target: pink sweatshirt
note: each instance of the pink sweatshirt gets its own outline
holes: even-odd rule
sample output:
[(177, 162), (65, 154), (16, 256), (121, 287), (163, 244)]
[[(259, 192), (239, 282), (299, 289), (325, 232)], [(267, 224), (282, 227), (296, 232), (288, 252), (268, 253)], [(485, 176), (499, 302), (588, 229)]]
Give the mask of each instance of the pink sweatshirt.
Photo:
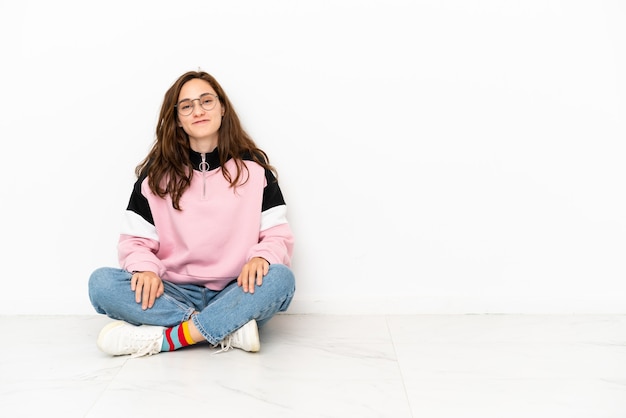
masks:
[[(286, 217), (286, 207), (281, 191), (273, 175), (258, 164), (250, 160), (243, 160), (248, 169), (248, 181), (232, 189), (222, 173), (216, 151), (204, 155), (192, 152), (191, 159), (197, 163), (201, 157), (209, 164), (209, 171), (199, 171), (200, 165), (195, 166), (191, 184), (180, 200), (181, 211), (174, 209), (170, 197), (161, 198), (151, 192), (144, 176), (138, 179), (124, 215), (118, 247), (118, 252), (121, 268), (130, 271), (154, 271), (164, 280), (179, 284), (195, 284), (219, 291), (239, 275), (244, 264), (253, 257), (263, 257), (271, 264), (284, 264), (289, 266), (293, 250), (294, 239)], [(236, 172), (234, 161), (230, 159), (226, 164), (231, 174)]]

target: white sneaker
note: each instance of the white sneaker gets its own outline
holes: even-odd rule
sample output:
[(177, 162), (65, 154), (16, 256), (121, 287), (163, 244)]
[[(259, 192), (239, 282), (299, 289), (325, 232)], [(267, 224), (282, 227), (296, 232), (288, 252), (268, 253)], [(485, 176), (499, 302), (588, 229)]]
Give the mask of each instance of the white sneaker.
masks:
[(238, 348), (250, 352), (258, 352), (260, 349), (260, 343), (258, 329), (256, 321), (253, 319), (231, 334), (227, 336), (224, 340), (220, 342), (221, 350), (215, 353), (226, 351), (232, 348)]
[(97, 342), (98, 347), (105, 353), (116, 356), (129, 354), (136, 357), (155, 354), (160, 352), (162, 344), (164, 327), (147, 325), (137, 326), (121, 321), (115, 321), (105, 326), (101, 331), (98, 337)]

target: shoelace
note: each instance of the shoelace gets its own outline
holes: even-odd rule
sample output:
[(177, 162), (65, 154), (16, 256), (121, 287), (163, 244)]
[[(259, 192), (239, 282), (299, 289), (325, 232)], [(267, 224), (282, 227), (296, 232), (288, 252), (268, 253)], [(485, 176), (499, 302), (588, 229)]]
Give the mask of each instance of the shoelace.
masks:
[(161, 349), (161, 344), (158, 338), (148, 338), (144, 335), (139, 334), (134, 336), (135, 337), (131, 340), (135, 343), (130, 347), (133, 349), (138, 349), (135, 353), (131, 355), (131, 358), (135, 358), (154, 354), (159, 353)]
[[(221, 349), (213, 353), (213, 355), (224, 352), (229, 351), (229, 350), (234, 348), (232, 345), (232, 341), (233, 335), (231, 334), (219, 343), (218, 343), (221, 347)], [(217, 345), (216, 343), (215, 348)]]

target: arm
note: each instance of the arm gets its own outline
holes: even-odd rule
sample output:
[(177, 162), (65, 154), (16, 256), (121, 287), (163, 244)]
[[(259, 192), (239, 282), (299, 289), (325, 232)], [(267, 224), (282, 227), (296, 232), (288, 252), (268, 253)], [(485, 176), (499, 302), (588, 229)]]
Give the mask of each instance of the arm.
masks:
[(239, 285), (243, 287), (244, 292), (253, 293), (255, 285), (262, 286), (263, 278), (267, 273), (271, 263), (290, 266), (294, 242), (294, 238), (286, 216), (286, 206), (278, 184), (271, 172), (266, 171), (266, 184), (263, 195), (263, 199), (260, 230), (258, 243), (251, 248), (246, 256), (248, 262), (243, 266), (242, 271), (237, 280)]
[(270, 263), (284, 264), (290, 266), (294, 242), (294, 238), (287, 219), (287, 208), (280, 188), (273, 174), (268, 169), (265, 172), (266, 181), (263, 194), (261, 221), (258, 244), (254, 245), (248, 252), (246, 259), (249, 260), (254, 257), (261, 257), (265, 259)]
[(155, 228), (152, 215), (148, 201), (141, 192), (142, 179), (137, 179), (127, 209), (124, 213), (118, 245), (118, 257), (121, 268), (133, 273), (131, 280), (131, 290), (135, 292), (137, 303), (141, 303), (144, 310), (152, 307), (155, 300), (163, 294), (164, 290), (161, 277), (165, 270), (163, 265), (156, 255), (159, 248), (159, 238)]

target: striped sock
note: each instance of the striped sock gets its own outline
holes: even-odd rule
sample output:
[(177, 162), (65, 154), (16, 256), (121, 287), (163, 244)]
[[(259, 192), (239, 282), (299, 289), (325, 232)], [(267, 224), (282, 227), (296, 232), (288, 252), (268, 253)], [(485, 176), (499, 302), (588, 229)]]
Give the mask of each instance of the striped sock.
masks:
[(164, 336), (162, 344), (161, 351), (173, 351), (186, 346), (192, 345), (196, 343), (191, 337), (189, 331), (189, 327), (188, 320), (178, 325), (164, 330)]

